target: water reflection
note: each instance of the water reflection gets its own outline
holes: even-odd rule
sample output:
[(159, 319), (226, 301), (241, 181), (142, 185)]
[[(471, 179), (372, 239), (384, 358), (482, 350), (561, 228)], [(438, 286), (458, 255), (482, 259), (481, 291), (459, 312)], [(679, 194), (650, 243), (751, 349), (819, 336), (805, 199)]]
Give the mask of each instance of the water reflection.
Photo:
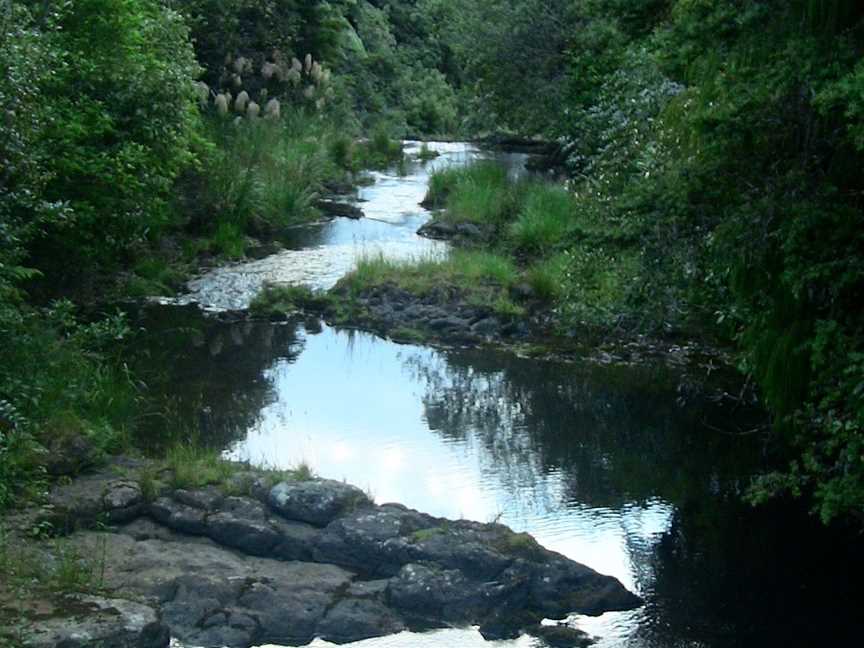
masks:
[[(704, 401), (682, 410), (676, 403), (675, 377), (664, 370), (585, 367), (538, 362), (487, 351), (444, 351), (394, 344), (363, 333), (338, 332), (325, 326), (225, 324), (197, 318), (188, 311), (181, 319), (170, 311), (160, 330), (152, 315), (148, 327), (158, 342), (151, 354), (170, 353), (174, 357), (164, 381), (188, 421), (208, 411), (207, 432), (233, 455), (287, 467), (307, 460), (319, 474), (369, 487), (379, 502), (395, 500), (438, 515), (485, 520), (494, 518), (535, 535), (543, 544), (616, 577), (647, 598), (645, 609), (577, 621), (580, 626), (601, 638), (599, 646), (808, 646), (818, 637), (843, 637), (855, 627), (852, 590), (860, 574), (853, 541), (821, 532), (816, 524), (791, 510), (747, 509), (736, 498), (761, 455), (754, 439), (717, 434), (704, 426), (723, 427), (730, 413)], [(364, 646), (479, 646), (479, 635), (466, 630), (460, 634), (405, 635), (358, 644)], [(813, 628), (807, 613), (832, 615), (833, 623)], [(184, 332), (184, 342), (170, 343), (169, 331)]]

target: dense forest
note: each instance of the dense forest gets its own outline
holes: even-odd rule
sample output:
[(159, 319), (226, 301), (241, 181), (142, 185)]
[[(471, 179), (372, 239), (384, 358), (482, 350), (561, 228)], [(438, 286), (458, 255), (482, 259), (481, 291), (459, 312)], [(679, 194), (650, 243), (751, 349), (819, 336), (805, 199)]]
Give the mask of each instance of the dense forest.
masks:
[(755, 385), (773, 420), (767, 433), (780, 470), (754, 478), (748, 497), (757, 502), (782, 492), (804, 497), (825, 522), (864, 515), (864, 6), (853, 0), (63, 0), (38, 3), (0, 0), (0, 498), (1, 509), (38, 493), (47, 478), (43, 458), (62, 437), (82, 431), (107, 454), (127, 447), (146, 410), (146, 386), (127, 366), (116, 342), (131, 332), (122, 315), (96, 315), (113, 299), (175, 289), (201, 258), (241, 258), (247, 236), (263, 236), (315, 216), (315, 199), (322, 189), (399, 158), (401, 138), (523, 138), (552, 143), (568, 178), (566, 195), (525, 197), (519, 209), (544, 213), (513, 225), (513, 255), (541, 261), (563, 325), (613, 332), (695, 337), (735, 348), (741, 370)]

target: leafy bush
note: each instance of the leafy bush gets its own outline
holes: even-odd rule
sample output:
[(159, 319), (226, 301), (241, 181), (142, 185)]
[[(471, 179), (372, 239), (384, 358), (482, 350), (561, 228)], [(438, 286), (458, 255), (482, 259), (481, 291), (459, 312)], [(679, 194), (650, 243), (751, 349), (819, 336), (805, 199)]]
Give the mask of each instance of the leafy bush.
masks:
[[(64, 273), (73, 268), (92, 268), (95, 263), (110, 267), (127, 256), (130, 247), (155, 234), (172, 219), (167, 207), (174, 180), (191, 161), (190, 147), (197, 121), (193, 82), (199, 71), (181, 16), (157, 0), (83, 0), (59, 5), (56, 13), (45, 17), (48, 26), (42, 34), (57, 59), (45, 86), (46, 110), (51, 116), (37, 143), (44, 148), (48, 180), (44, 194), (48, 201), (66, 201), (70, 210), (64, 219), (45, 226), (33, 255), (39, 264), (55, 270), (55, 259), (62, 257)], [(70, 253), (79, 257), (74, 264), (69, 261)]]
[(9, 504), (20, 492), (26, 494), (40, 479), (44, 448), (66, 434), (84, 436), (98, 451), (115, 452), (128, 446), (128, 434), (140, 413), (139, 387), (118, 356), (117, 342), (130, 333), (124, 318), (118, 314), (88, 324), (79, 322), (70, 303), (62, 300), (43, 312), (24, 307), (0, 319), (0, 336), (16, 343), (0, 347), (0, 508)]

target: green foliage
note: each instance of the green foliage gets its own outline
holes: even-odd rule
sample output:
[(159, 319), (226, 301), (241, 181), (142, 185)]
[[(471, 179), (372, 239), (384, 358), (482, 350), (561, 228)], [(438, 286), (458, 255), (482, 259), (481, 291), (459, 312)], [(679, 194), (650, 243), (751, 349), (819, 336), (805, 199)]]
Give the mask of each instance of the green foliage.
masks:
[(526, 270), (526, 280), (535, 295), (542, 301), (557, 305), (563, 297), (566, 275), (570, 262), (570, 255), (566, 253), (559, 254), (538, 262)]
[(441, 195), (446, 195), (446, 211), (442, 217), (449, 222), (470, 222), (484, 224), (501, 225), (511, 217), (515, 210), (516, 196), (519, 190), (510, 187), (505, 168), (495, 163), (478, 163), (450, 172), (446, 172), (437, 178), (433, 177), (430, 187), (430, 196), (437, 201)]
[(369, 139), (361, 143), (356, 152), (355, 168), (363, 168), (384, 169), (403, 161), (404, 154), (401, 142), (392, 138), (390, 133), (386, 127), (378, 126)]
[(0, 352), (0, 508), (10, 505), (16, 497), (33, 495), (42, 480), (45, 448), (68, 435), (85, 437), (100, 452), (115, 452), (128, 447), (128, 433), (139, 415), (140, 399), (139, 388), (118, 356), (117, 342), (130, 334), (129, 328), (120, 314), (90, 323), (79, 323), (69, 302), (59, 302), (44, 311), (22, 308), (14, 319), (0, 319), (0, 333), (4, 339), (15, 340), (15, 345), (4, 345)]
[(431, 258), (402, 261), (389, 260), (380, 255), (361, 259), (356, 270), (340, 280), (339, 287), (347, 290), (349, 294), (357, 294), (372, 287), (384, 285), (395, 285), (415, 295), (435, 294), (455, 287), (468, 293), (467, 300), (474, 304), (490, 307), (494, 312), (507, 317), (523, 315), (524, 311), (510, 299), (509, 290), (519, 280), (520, 274), (513, 261), (505, 256), (485, 251), (455, 249), (444, 259)]
[(249, 308), (251, 313), (260, 316), (266, 316), (274, 314), (283, 314), (305, 309), (316, 311), (320, 311), (328, 305), (329, 301), (326, 295), (316, 292), (305, 286), (297, 286), (280, 284), (272, 285), (268, 284), (258, 293), (251, 303)]
[[(37, 262), (53, 270), (56, 257), (64, 258), (64, 272), (79, 265), (92, 268), (94, 262), (109, 266), (126, 256), (129, 247), (155, 234), (170, 221), (167, 205), (174, 179), (191, 162), (190, 145), (196, 123), (192, 82), (199, 72), (181, 17), (155, 0), (86, 0), (59, 5), (57, 13), (47, 18), (42, 37), (55, 54), (57, 67), (45, 83), (46, 109), (51, 116), (37, 143), (43, 148), (48, 179), (44, 194), (49, 201), (66, 201), (70, 213), (61, 221), (51, 222), (40, 238), (40, 245), (33, 252)], [(71, 263), (70, 253), (79, 257)]]
[(272, 234), (294, 224), (307, 222), (319, 216), (314, 204), (325, 182), (340, 177), (341, 173), (332, 160), (331, 132), (327, 127), (309, 122), (306, 118), (296, 117), (293, 121), (245, 120), (235, 123), (216, 117), (210, 123), (210, 136), (214, 144), (209, 147), (197, 175), (198, 194), (196, 198), (193, 226), (199, 230), (212, 233), (214, 246), (222, 253), (234, 257), (242, 256), (245, 248), (245, 233)]
[(572, 195), (563, 187), (553, 185), (538, 184), (528, 186), (520, 197), (522, 205), (516, 218), (509, 228), (509, 238), (518, 250), (538, 256), (546, 256), (553, 253), (564, 241), (573, 224), (575, 207)]
[(628, 2), (593, 0), (578, 7), (582, 25), (572, 40), (566, 117), (553, 132), (563, 138), (574, 180), (576, 211), (564, 301), (572, 318), (635, 328), (680, 329), (725, 335), (740, 346), (743, 368), (755, 378), (776, 421), (776, 451), (790, 463), (788, 472), (774, 472), (758, 482), (753, 494), (757, 500), (778, 489), (812, 496), (824, 519), (862, 510), (864, 474), (857, 438), (861, 422), (860, 369), (852, 359), (864, 343), (860, 313), (861, 249), (862, 136), (861, 3), (800, 0), (793, 2)]
[(235, 465), (223, 459), (218, 450), (207, 448), (197, 443), (189, 442), (176, 444), (167, 450), (166, 457), (166, 466), (170, 471), (171, 487), (175, 489), (194, 489), (209, 485), (221, 484), (228, 480), (238, 469)]

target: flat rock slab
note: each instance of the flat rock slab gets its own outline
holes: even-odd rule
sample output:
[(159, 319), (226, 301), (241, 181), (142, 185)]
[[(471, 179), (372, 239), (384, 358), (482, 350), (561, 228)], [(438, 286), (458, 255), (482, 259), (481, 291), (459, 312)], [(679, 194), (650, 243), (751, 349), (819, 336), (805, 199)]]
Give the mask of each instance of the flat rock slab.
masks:
[[(369, 609), (370, 617), (364, 620), (359, 613), (344, 627), (326, 619), (337, 603), (366, 600), (345, 595), (356, 574), (333, 565), (302, 562), (290, 562), (244, 555), (201, 537), (190, 544), (184, 535), (168, 532), (157, 538), (136, 540), (135, 535), (141, 533), (141, 527), (133, 523), (132, 533), (78, 532), (69, 538), (82, 553), (105, 552), (105, 587), (116, 594), (145, 601), (161, 610), (162, 620), (171, 630), (172, 635), (193, 646), (229, 646), (239, 648), (268, 643), (303, 645), (323, 632), (338, 634), (333, 628), (341, 629), (347, 641), (389, 633), (391, 629), (404, 626), (394, 613), (388, 625), (377, 620), (378, 609)], [(373, 627), (379, 627), (379, 634), (368, 634)]]
[[(139, 601), (144, 607), (134, 631), (167, 627), (175, 637), (191, 646), (241, 648), (264, 644), (303, 645), (318, 637), (340, 644), (416, 628), (479, 625), (484, 636), (502, 638), (533, 630), (543, 617), (560, 618), (572, 613), (592, 614), (636, 608), (642, 601), (613, 579), (540, 546), (529, 534), (518, 534), (503, 525), (441, 519), (396, 504), (374, 505), (362, 491), (348, 484), (327, 480), (287, 481), (271, 487), (251, 473), (243, 477), (246, 487), (176, 489), (146, 502), (136, 482), (105, 474), (55, 489), (51, 496), (69, 518), (83, 521), (103, 517), (122, 522), (135, 517), (112, 532), (77, 531), (69, 537), (83, 555), (104, 556), (104, 587), (114, 598)], [(42, 637), (57, 637), (63, 625), (44, 623)], [(548, 632), (562, 642), (567, 629)], [(104, 611), (93, 609), (93, 619), (104, 618)], [(67, 647), (59, 640), (51, 645)]]
[(24, 644), (27, 648), (92, 648), (96, 646), (103, 648), (169, 648), (170, 634), (168, 627), (161, 622), (155, 608), (139, 603), (122, 599), (86, 596), (55, 602), (56, 609), (52, 612), (43, 611), (47, 618), (34, 625)]

